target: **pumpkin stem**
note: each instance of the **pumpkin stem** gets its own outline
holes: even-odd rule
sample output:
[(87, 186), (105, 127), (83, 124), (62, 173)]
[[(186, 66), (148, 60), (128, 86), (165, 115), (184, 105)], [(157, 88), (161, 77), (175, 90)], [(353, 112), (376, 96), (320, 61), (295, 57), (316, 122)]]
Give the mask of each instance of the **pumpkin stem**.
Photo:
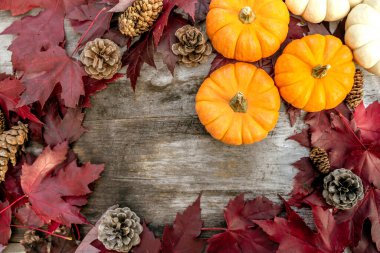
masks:
[(255, 18), (255, 15), (251, 7), (247, 6), (243, 8), (242, 8), (239, 14), (240, 21), (245, 24), (249, 24), (253, 22)]
[(247, 112), (248, 104), (246, 98), (245, 98), (243, 93), (239, 91), (235, 96), (231, 99), (229, 104), (231, 108), (232, 108), (234, 112), (246, 113)]
[(331, 67), (331, 65), (327, 65), (323, 66), (322, 65), (318, 65), (312, 69), (312, 75), (315, 79), (316, 78), (320, 79), (326, 76), (328, 72), (328, 71)]

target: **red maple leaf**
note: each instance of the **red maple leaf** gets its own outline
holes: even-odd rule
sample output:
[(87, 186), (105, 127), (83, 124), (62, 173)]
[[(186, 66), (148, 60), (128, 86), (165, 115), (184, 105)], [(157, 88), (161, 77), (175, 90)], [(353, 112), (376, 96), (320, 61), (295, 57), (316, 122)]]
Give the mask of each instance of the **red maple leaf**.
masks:
[(36, 54), (34, 59), (27, 63), (25, 63), (25, 73), (21, 80), (26, 88), (25, 92), (23, 93), (19, 104), (20, 106), (39, 101), (42, 107), (50, 96), (58, 83), (59, 83), (62, 88), (61, 96), (64, 101), (64, 104), (68, 107), (76, 107), (79, 101), (80, 96), (85, 94), (82, 77), (86, 75), (82, 67), (78, 63), (78, 62), (68, 56), (65, 50), (60, 47), (56, 46), (46, 51), (40, 52)]
[(317, 232), (316, 234), (310, 229), (299, 215), (291, 209), (288, 203), (284, 201), (287, 213), (287, 219), (283, 218), (277, 217), (272, 221), (256, 221), (257, 224), (269, 235), (271, 239), (280, 244), (277, 253), (342, 253), (349, 243), (349, 228), (347, 222), (337, 224), (331, 212), (320, 207), (313, 207), (313, 214)]
[(198, 238), (201, 232), (202, 225), (203, 223), (201, 219), (200, 196), (199, 196), (196, 201), (185, 210), (182, 214), (178, 213), (174, 222), (172, 226), (165, 226), (162, 239), (162, 248), (163, 252), (168, 253), (173, 253), (177, 252), (186, 253), (193, 253), (202, 252), (205, 244), (202, 240)]
[(228, 253), (238, 253), (257, 252), (266, 253), (275, 252), (277, 248), (276, 244), (270, 241), (266, 234), (261, 229), (257, 227), (253, 220), (265, 220), (272, 219), (281, 212), (281, 207), (275, 204), (265, 197), (258, 197), (252, 200), (244, 201), (244, 193), (229, 201), (224, 213), (227, 226), (226, 232), (215, 235), (208, 240), (208, 244), (207, 253), (219, 253), (223, 252)]
[(8, 78), (0, 82), (0, 106), (4, 111), (7, 117), (9, 117), (9, 111), (15, 111), (21, 118), (25, 119), (29, 119), (34, 122), (42, 124), (40, 120), (33, 114), (31, 112), (29, 107), (27, 105), (17, 108), (16, 107), (20, 99), (20, 94), (24, 91), (24, 87), (18, 79)]
[(45, 10), (47, 11), (42, 11), (36, 16), (27, 16), (19, 20), (12, 23), (9, 27), (4, 30), (1, 34), (10, 34), (17, 35), (17, 37), (8, 49), (12, 52), (12, 62), (15, 70), (24, 70), (29, 67), (30, 62), (36, 57), (36, 54), (49, 48), (60, 45), (64, 40), (65, 36), (64, 31), (64, 18), (62, 14), (60, 14), (53, 10)]
[(142, 35), (140, 39), (135, 43), (132, 46), (126, 53), (123, 57), (123, 64), (128, 65), (127, 70), (127, 77), (130, 78), (133, 90), (135, 90), (137, 83), (138, 77), (140, 76), (140, 72), (143, 64), (146, 63), (153, 67), (156, 67), (154, 60), (155, 45), (154, 47), (151, 33), (147, 33)]
[(46, 223), (53, 221), (66, 225), (74, 223), (81, 224), (87, 221), (80, 213), (80, 209), (65, 201), (63, 197), (78, 196), (84, 196), (92, 192), (87, 186), (99, 178), (100, 173), (104, 170), (104, 165), (94, 165), (87, 163), (83, 167), (78, 167), (75, 160), (69, 163), (62, 168), (56, 168), (65, 161), (68, 150), (68, 144), (65, 142), (56, 146), (52, 149), (48, 146), (41, 154), (31, 165), (25, 163), (22, 167), (21, 184), (22, 188), (30, 203), (32, 208), (39, 217)]
[[(2, 250), (4, 245), (7, 245), (11, 235), (11, 230), (10, 226), (11, 222), (11, 210), (9, 207), (8, 209), (0, 214), (0, 253)], [(8, 201), (3, 201), (5, 202), (0, 202), (0, 210), (2, 210), (10, 205)]]
[(353, 120), (356, 125), (356, 127), (360, 129), (360, 135), (363, 141), (367, 145), (376, 145), (380, 146), (380, 105), (378, 101), (376, 101), (370, 105), (366, 109), (362, 102), (355, 110)]
[(26, 203), (26, 204), (19, 208), (18, 208), (14, 211), (14, 215), (21, 224), (34, 227), (42, 227), (44, 224), (43, 220), (41, 220), (35, 212), (34, 212), (29, 203)]
[(141, 235), (140, 233), (140, 237), (141, 241), (140, 244), (133, 248), (133, 252), (136, 253), (159, 253), (161, 249), (161, 241), (154, 236), (153, 232), (151, 232), (149, 228), (144, 221), (143, 226), (143, 231)]
[(340, 222), (348, 222), (350, 226), (350, 230), (351, 232), (350, 236), (351, 240), (353, 246), (357, 246), (362, 237), (363, 229), (363, 225), (366, 219), (369, 219), (371, 223), (371, 229), (372, 241), (376, 243), (378, 251), (380, 251), (380, 193), (380, 189), (370, 188), (366, 193), (364, 199), (357, 205), (351, 209), (346, 211), (341, 211), (336, 214), (336, 219)]
[(54, 146), (62, 142), (67, 141), (71, 143), (79, 139), (81, 135), (85, 132), (85, 129), (81, 126), (84, 118), (84, 113), (81, 112), (81, 109), (74, 109), (70, 108), (66, 113), (62, 119), (59, 114), (56, 110), (49, 110), (44, 120), (44, 138), (47, 145)]
[(163, 8), (162, 12), (160, 16), (153, 27), (153, 33), (154, 43), (157, 47), (159, 43), (163, 34), (165, 28), (168, 24), (170, 14), (171, 14), (175, 7), (177, 7), (181, 9), (186, 13), (194, 20), (195, 20), (196, 9), (196, 5), (198, 2), (198, 0), (164, 0)]
[[(79, 47), (96, 38), (102, 37), (110, 28), (110, 24), (113, 14), (113, 13), (108, 12), (108, 8), (106, 4), (101, 4), (96, 2), (92, 0), (89, 0), (87, 4), (76, 6), (67, 16), (70, 20), (71, 24), (75, 31), (83, 35), (78, 46)], [(84, 33), (87, 31), (85, 35)]]
[(66, 13), (76, 6), (84, 4), (86, 0), (27, 0), (29, 1), (23, 0), (3, 0), (0, 4), (0, 10), (10, 10), (14, 16), (23, 14), (35, 8), (39, 7), (49, 9), (57, 10), (62, 13)]
[(352, 248), (351, 249), (352, 253), (378, 253), (379, 251), (377, 250), (376, 245), (372, 242), (371, 235), (371, 231), (369, 222), (365, 222), (361, 239), (356, 247)]
[(111, 12), (121, 12), (125, 11), (128, 7), (132, 5), (135, 0), (119, 0), (119, 1), (114, 7), (109, 10)]

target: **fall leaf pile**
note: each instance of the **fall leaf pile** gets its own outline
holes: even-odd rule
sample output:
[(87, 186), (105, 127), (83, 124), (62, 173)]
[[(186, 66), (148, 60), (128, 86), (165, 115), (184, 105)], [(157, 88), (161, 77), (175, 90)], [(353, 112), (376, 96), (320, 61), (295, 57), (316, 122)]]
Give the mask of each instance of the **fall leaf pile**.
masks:
[[(354, 253), (380, 252), (380, 105), (377, 101), (365, 108), (363, 101), (363, 73), (356, 69), (354, 62), (371, 73), (380, 75), (380, 42), (377, 36), (380, 22), (380, 0), (342, 0), (336, 5), (333, 1), (259, 0), (1, 0), (0, 10), (9, 12), (14, 16), (23, 15), (36, 8), (35, 15), (27, 15), (15, 21), (0, 34), (15, 36), (8, 50), (12, 52), (13, 74), (0, 73), (0, 252), (4, 249), (10, 240), (12, 228), (28, 229), (21, 243), (28, 252), (102, 252), (169, 253), (174, 252), (207, 253), (341, 253), (348, 247)], [(201, 218), (201, 196), (182, 213), (178, 213), (172, 225), (166, 225), (161, 238), (157, 238), (136, 210), (118, 206), (110, 207), (82, 240), (77, 224), (89, 225), (81, 211), (93, 189), (93, 184), (104, 170), (104, 165), (78, 162), (72, 146), (86, 130), (82, 125), (86, 108), (92, 107), (89, 98), (126, 74), (134, 91), (144, 63), (155, 68), (155, 54), (159, 53), (173, 76), (176, 65), (196, 67), (210, 60), (214, 49), (217, 53), (211, 64), (210, 75), (201, 86), (195, 99), (200, 121), (214, 138), (231, 145), (250, 144), (264, 139), (276, 125), (282, 98), (286, 101), (291, 124), (301, 115), (300, 110), (308, 112), (304, 120), (308, 127), (291, 138), (310, 150), (310, 157), (304, 157), (294, 164), (299, 171), (294, 180), (294, 186), (288, 201), (281, 197), (282, 206), (264, 197), (245, 200), (244, 193), (229, 201), (224, 211), (225, 227), (206, 228)], [(81, 36), (74, 49), (66, 48), (65, 25), (70, 25)], [(315, 227), (308, 226), (293, 207), (311, 210)], [(337, 29), (331, 29), (330, 21), (336, 21)]]

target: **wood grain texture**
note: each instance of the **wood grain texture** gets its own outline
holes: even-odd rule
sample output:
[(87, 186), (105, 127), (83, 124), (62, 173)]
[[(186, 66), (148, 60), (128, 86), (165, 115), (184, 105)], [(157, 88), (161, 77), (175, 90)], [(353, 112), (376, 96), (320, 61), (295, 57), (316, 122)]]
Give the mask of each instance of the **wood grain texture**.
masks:
[[(309, 153), (293, 141), (285, 139), (305, 127), (300, 121), (291, 128), (283, 105), (278, 124), (265, 140), (254, 145), (238, 147), (227, 146), (213, 139), (206, 133), (195, 112), (195, 94), (210, 69), (210, 62), (197, 68), (177, 67), (173, 78), (162, 62), (160, 55), (156, 55), (157, 69), (144, 65), (135, 93), (131, 90), (129, 81), (124, 79), (110, 85), (108, 89), (98, 94), (92, 99), (93, 107), (86, 112), (85, 125), (89, 131), (75, 144), (74, 148), (81, 161), (90, 161), (94, 163), (106, 163), (106, 169), (101, 178), (94, 186), (95, 192), (91, 195), (89, 203), (83, 211), (93, 224), (109, 206), (116, 204), (128, 206), (149, 222), (160, 232), (164, 224), (170, 223), (174, 220), (176, 212), (181, 211), (194, 201), (199, 193), (203, 193), (202, 202), (202, 217), (205, 221), (206, 226), (220, 226), (223, 220), (223, 209), (229, 199), (242, 192), (246, 192), (248, 197), (264, 195), (278, 202), (277, 194), (286, 196), (292, 188), (292, 179), (297, 171), (289, 165)], [(365, 80), (365, 104), (380, 99), (380, 78), (366, 73)], [(12, 38), (11, 36), (0, 36), (0, 72), (11, 73), (10, 54), (6, 49)], [(14, 20), (6, 12), (0, 12), (0, 32)], [(68, 51), (72, 51), (78, 38), (67, 25)], [(307, 218), (310, 214), (302, 213)], [(18, 235), (13, 240), (18, 241)]]

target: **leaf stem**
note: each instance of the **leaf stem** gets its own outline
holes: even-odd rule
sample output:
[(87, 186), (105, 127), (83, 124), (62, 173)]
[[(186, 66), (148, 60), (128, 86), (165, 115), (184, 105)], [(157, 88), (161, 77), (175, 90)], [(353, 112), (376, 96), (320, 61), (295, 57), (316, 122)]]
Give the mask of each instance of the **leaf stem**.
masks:
[(346, 128), (348, 128), (350, 132), (354, 135), (355, 138), (360, 144), (364, 149), (364, 150), (368, 150), (368, 149), (362, 142), (353, 130), (350, 125), (346, 122), (346, 118), (336, 109), (334, 109), (338, 114)]
[(225, 228), (211, 227), (213, 228), (201, 228), (201, 231), (227, 231), (227, 229)]
[(89, 32), (93, 26), (95, 22), (103, 12), (107, 10), (106, 6), (105, 8), (104, 6), (98, 13), (85, 32), (81, 37), (79, 40), (75, 49), (71, 55), (72, 58), (73, 56), (78, 50), (82, 42)]
[(20, 197), (14, 201), (9, 205), (0, 211), (0, 215), (1, 214), (10, 208), (18, 202), (23, 199), (27, 197), (27, 196), (25, 193), (24, 195)]
[(9, 226), (13, 227), (25, 229), (25, 228), (28, 229), (39, 231), (55, 237), (61, 238), (66, 240), (70, 240), (70, 241), (74, 239), (72, 237), (68, 237), (57, 234), (51, 233), (48, 231), (38, 228), (30, 226), (13, 225), (12, 224)]

